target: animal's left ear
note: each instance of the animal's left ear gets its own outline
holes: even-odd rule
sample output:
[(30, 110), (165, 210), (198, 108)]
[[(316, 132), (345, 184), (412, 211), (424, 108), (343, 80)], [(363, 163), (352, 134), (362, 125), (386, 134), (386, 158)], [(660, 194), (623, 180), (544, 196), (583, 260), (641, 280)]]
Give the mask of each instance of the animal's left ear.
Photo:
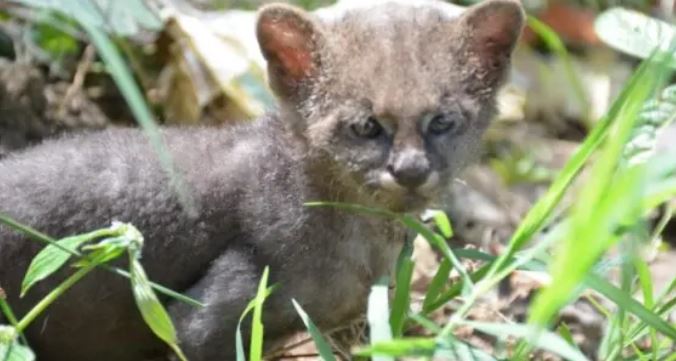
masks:
[(500, 70), (504, 69), (509, 62), (511, 53), (523, 29), (525, 16), (522, 6), (518, 0), (486, 0), (467, 9), (461, 16), (459, 26), (462, 47), (470, 62), (480, 66), (482, 72), (489, 76), (493, 73), (501, 73)]
[(321, 62), (319, 52), (320, 45), (323, 40), (322, 32), (319, 25), (312, 16), (301, 9), (283, 4), (271, 4), (264, 7), (259, 11), (257, 25), (257, 37), (262, 52), (268, 63), (268, 72), (271, 86), (278, 96), (297, 101), (302, 98), (307, 87), (318, 75)]

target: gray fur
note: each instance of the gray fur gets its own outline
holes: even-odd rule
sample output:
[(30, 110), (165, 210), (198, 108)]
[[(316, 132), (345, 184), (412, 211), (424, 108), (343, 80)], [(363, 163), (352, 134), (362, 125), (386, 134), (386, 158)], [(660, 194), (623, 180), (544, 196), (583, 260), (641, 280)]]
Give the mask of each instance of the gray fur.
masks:
[[(391, 221), (327, 208), (304, 208), (303, 203), (313, 200), (351, 202), (411, 213), (441, 196), (449, 180), (474, 153), (481, 134), (493, 113), (494, 94), (506, 71), (505, 61), (490, 69), (472, 60), (462, 20), (451, 20), (436, 9), (389, 4), (364, 11), (349, 12), (332, 22), (322, 22), (296, 9), (274, 4), (261, 10), (261, 24), (275, 14), (274, 21), (302, 32), (292, 45), (308, 46), (313, 60), (307, 71), (290, 73), (275, 48), (278, 34), (262, 31), (258, 34), (270, 65), (271, 82), (280, 98), (280, 110), (246, 125), (226, 128), (166, 128), (162, 134), (198, 213), (185, 212), (144, 135), (139, 130), (119, 129), (63, 137), (0, 161), (0, 211), (57, 238), (107, 226), (113, 220), (134, 223), (146, 237), (142, 260), (151, 279), (203, 301), (207, 306), (200, 309), (165, 299), (178, 330), (181, 346), (191, 360), (234, 360), (234, 329), (242, 309), (254, 295), (262, 269), (269, 264), (272, 282), (280, 285), (265, 307), (266, 345), (271, 346), (302, 327), (289, 301), (295, 297), (322, 329), (344, 324), (364, 311), (366, 296), (374, 281), (390, 272), (403, 241), (404, 230)], [(166, 349), (141, 322), (126, 280), (98, 269), (60, 298), (27, 332), (40, 360), (141, 360), (165, 357)], [(18, 298), (21, 277), (41, 246), (0, 225), (0, 283), (19, 315), (25, 312), (70, 272), (66, 270), (32, 289), (24, 300)], [(384, 132), (379, 139), (361, 139), (351, 131), (351, 124), (361, 125), (372, 114), (383, 124)], [(432, 137), (426, 130), (432, 115), (442, 113), (461, 126), (450, 133)], [(400, 176), (412, 174), (439, 178), (419, 186), (406, 186)], [(491, 6), (519, 6), (509, 0), (493, 0)], [(512, 45), (495, 55), (508, 58)], [(523, 15), (518, 13), (515, 34), (519, 32)], [(389, 173), (391, 182), (382, 181)]]

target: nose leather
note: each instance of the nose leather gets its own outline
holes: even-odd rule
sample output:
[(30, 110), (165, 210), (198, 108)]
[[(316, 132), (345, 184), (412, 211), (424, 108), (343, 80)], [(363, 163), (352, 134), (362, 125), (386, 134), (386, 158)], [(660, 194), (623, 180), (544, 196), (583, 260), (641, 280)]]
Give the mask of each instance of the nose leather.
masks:
[(387, 168), (388, 170), (400, 185), (412, 189), (420, 186), (426, 181), (430, 173), (430, 165), (428, 160), (423, 151), (409, 148), (398, 152), (397, 156), (388, 164)]

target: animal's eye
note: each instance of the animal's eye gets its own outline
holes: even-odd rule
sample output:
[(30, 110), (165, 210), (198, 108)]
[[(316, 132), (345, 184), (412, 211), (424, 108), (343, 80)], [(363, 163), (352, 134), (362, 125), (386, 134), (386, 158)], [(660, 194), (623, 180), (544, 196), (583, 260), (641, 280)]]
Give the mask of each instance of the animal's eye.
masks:
[(379, 122), (375, 117), (371, 116), (364, 122), (352, 124), (351, 129), (357, 136), (365, 138), (372, 139), (376, 138), (382, 133), (383, 129)]
[(433, 116), (428, 125), (428, 131), (433, 134), (440, 135), (445, 133), (457, 131), (460, 127), (462, 119), (458, 115), (446, 114), (438, 114)]

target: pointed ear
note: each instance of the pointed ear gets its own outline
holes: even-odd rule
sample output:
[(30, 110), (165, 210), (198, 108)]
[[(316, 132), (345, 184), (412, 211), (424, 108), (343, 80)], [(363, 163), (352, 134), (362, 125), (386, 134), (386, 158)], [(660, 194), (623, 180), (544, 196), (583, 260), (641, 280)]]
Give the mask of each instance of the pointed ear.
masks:
[(271, 88), (280, 96), (286, 98), (295, 98), (303, 96), (303, 92), (309, 81), (319, 73), (320, 60), (318, 55), (320, 42), (323, 38), (318, 25), (307, 13), (300, 9), (285, 4), (272, 4), (264, 7), (259, 11), (257, 26), (257, 37), (262, 52), (268, 63), (268, 73)]
[(477, 63), (481, 68), (480, 72), (491, 78), (491, 75), (501, 76), (501, 72), (508, 65), (511, 53), (520, 35), (524, 25), (525, 15), (519, 0), (486, 0), (468, 9), (461, 17), (459, 29), (463, 40), (462, 46), (472, 63)]

